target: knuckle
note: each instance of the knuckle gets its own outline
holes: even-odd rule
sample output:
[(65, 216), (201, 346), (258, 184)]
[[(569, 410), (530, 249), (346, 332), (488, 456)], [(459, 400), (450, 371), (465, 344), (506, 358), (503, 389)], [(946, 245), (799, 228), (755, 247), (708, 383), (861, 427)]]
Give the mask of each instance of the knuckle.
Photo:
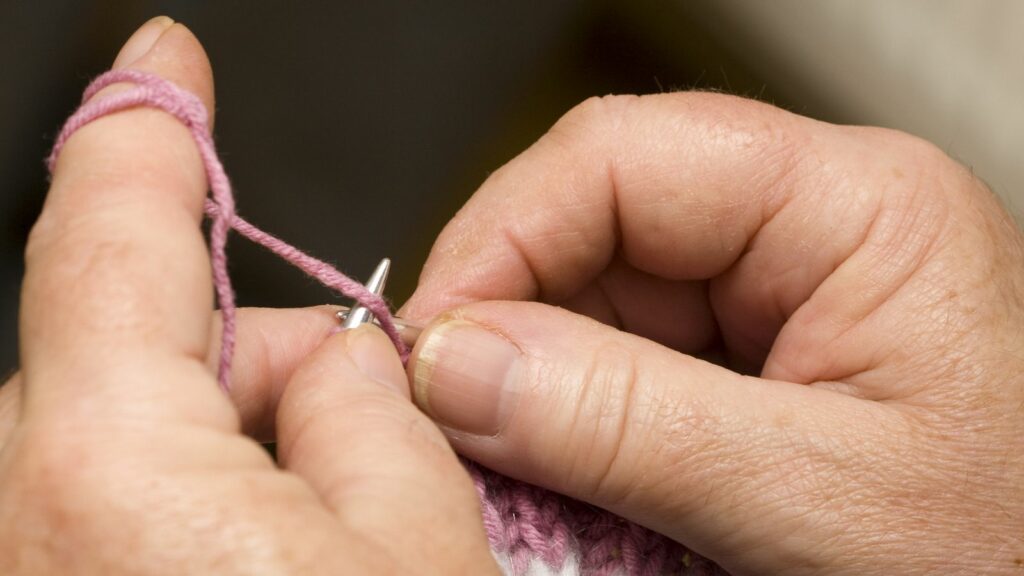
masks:
[[(294, 458), (298, 453), (308, 450), (314, 451), (326, 439), (375, 436), (377, 442), (395, 442), (412, 447), (425, 454), (440, 456), (450, 450), (439, 430), (431, 424), (402, 397), (385, 390), (368, 390), (340, 395), (335, 391), (321, 390), (331, 386), (316, 386), (313, 379), (305, 391), (301, 391), (301, 402), (307, 406), (299, 409), (302, 413), (302, 418), (294, 424), (293, 432), (282, 439), (282, 451)], [(287, 394), (295, 394), (298, 390), (288, 390)]]
[(565, 436), (574, 445), (564, 452), (572, 455), (567, 469), (568, 481), (582, 490), (583, 496), (600, 498), (602, 502), (617, 502), (630, 493), (635, 477), (635, 466), (643, 448), (635, 443), (648, 433), (638, 428), (645, 427), (643, 407), (636, 407), (639, 388), (637, 358), (633, 351), (615, 341), (598, 344), (579, 377), (578, 395), (570, 412), (569, 431)]
[(963, 167), (948, 157), (941, 149), (924, 139), (898, 130), (870, 127), (845, 128), (855, 137), (853, 157), (861, 159), (850, 166), (851, 176), (856, 172), (856, 179), (870, 183), (870, 193), (877, 201), (873, 222), (876, 226), (873, 233), (875, 238), (883, 238), (887, 246), (900, 246), (903, 254), (916, 257), (924, 254), (947, 229), (956, 197), (961, 191), (964, 173)]
[(25, 426), (5, 449), (10, 455), (3, 477), (2, 499), (13, 508), (29, 515), (49, 532), (58, 532), (73, 535), (86, 527), (82, 510), (93, 505), (97, 497), (96, 487), (88, 479), (96, 476), (95, 471), (104, 466), (102, 451), (96, 449), (97, 443), (85, 439), (85, 435), (51, 426)]
[(335, 405), (335, 410), (342, 411), (348, 419), (361, 428), (368, 426), (379, 428), (388, 427), (405, 430), (415, 418), (414, 414), (402, 397), (382, 391), (377, 391), (362, 393), (345, 398), (344, 404)]
[(924, 193), (935, 199), (940, 193), (951, 188), (960, 189), (959, 185), (975, 179), (964, 166), (952, 158), (937, 145), (921, 137), (895, 129), (876, 127), (857, 127), (850, 128), (855, 136), (862, 137), (866, 145), (872, 150), (886, 177), (893, 176), (902, 181), (909, 171), (912, 185), (899, 187), (912, 193)]
[(715, 145), (727, 149), (733, 154), (749, 154), (763, 164), (767, 160), (764, 156), (767, 150), (773, 153), (794, 153), (802, 150), (807, 136), (799, 117), (769, 104), (737, 96), (706, 92), (683, 92), (658, 96), (665, 99), (679, 120), (672, 127), (679, 131), (685, 130), (701, 134), (708, 145)]
[[(152, 315), (151, 301), (139, 298), (146, 292), (142, 289), (147, 283), (143, 275), (144, 268), (126, 264), (140, 259), (130, 243), (119, 239), (101, 240), (91, 237), (85, 238), (75, 234), (57, 241), (58, 249), (52, 257), (57, 257), (57, 251), (64, 264), (60, 266), (52, 265), (46, 266), (46, 275), (37, 279), (43, 284), (43, 291), (47, 296), (46, 300), (52, 303), (64, 300), (75, 305), (66, 307), (70, 317), (77, 316), (79, 320), (90, 322), (90, 328), (102, 332), (109, 332), (136, 328)], [(108, 308), (116, 302), (117, 311)], [(105, 308), (100, 310), (91, 309), (93, 305)]]
[(570, 110), (560, 121), (583, 126), (598, 126), (608, 124), (613, 126), (619, 123), (630, 114), (635, 104), (641, 100), (641, 96), (631, 95), (612, 95), (596, 96), (588, 98)]
[(769, 104), (743, 97), (707, 92), (680, 92), (653, 96), (644, 104), (651, 109), (643, 133), (656, 131), (699, 152), (693, 156), (696, 169), (713, 166), (712, 158), (729, 158), (735, 167), (730, 176), (731, 186), (722, 192), (736, 195), (736, 202), (721, 203), (716, 217), (731, 222), (739, 213), (751, 210), (755, 206), (764, 206), (769, 213), (779, 206), (793, 189), (817, 187), (812, 183), (799, 180), (817, 176), (816, 172), (805, 167), (810, 151), (814, 150), (815, 128), (803, 118)]
[(363, 431), (370, 431), (381, 436), (378, 440), (385, 442), (392, 442), (411, 449), (428, 464), (431, 470), (443, 470), (450, 467), (455, 455), (440, 430), (418, 411), (405, 399), (394, 394), (380, 394), (372, 396), (359, 397), (353, 402), (347, 403), (352, 412), (346, 407), (346, 416)]
[(642, 98), (634, 95), (607, 95), (590, 97), (574, 107), (559, 119), (546, 135), (546, 140), (554, 140), (568, 146), (572, 144), (578, 145), (581, 141), (589, 143), (600, 143), (604, 141), (614, 141), (610, 137), (630, 115), (636, 103)]
[(953, 163), (952, 159), (941, 149), (933, 143), (925, 139), (903, 131), (894, 129), (877, 127), (867, 129), (871, 141), (877, 146), (891, 153), (895, 153), (904, 160), (927, 165)]
[(641, 464), (646, 463), (649, 473), (643, 478), (644, 486), (638, 486), (641, 492), (656, 493), (684, 513), (690, 511), (681, 509), (688, 503), (697, 506), (704, 504), (683, 488), (707, 487), (709, 499), (712, 491), (723, 492), (731, 491), (734, 480), (722, 474), (717, 462), (731, 460), (739, 466), (748, 461), (754, 452), (746, 447), (740, 448), (742, 433), (736, 431), (742, 427), (729, 421), (706, 401), (693, 395), (679, 394), (675, 386), (662, 384), (645, 402), (644, 419), (635, 427), (643, 434), (638, 442), (646, 448)]
[(584, 499), (590, 498), (606, 506), (625, 505), (631, 499), (648, 497), (654, 493), (670, 498), (683, 492), (678, 488), (685, 482), (701, 484), (700, 476), (708, 470), (707, 461), (722, 453), (721, 441), (714, 432), (716, 417), (696, 398), (687, 398), (668, 382), (660, 381), (666, 374), (662, 366), (641, 355), (639, 350), (623, 342), (609, 341), (596, 345), (588, 365), (580, 374), (579, 396), (575, 398), (566, 438), (569, 445), (556, 453), (572, 455), (566, 470), (566, 482), (578, 489)]

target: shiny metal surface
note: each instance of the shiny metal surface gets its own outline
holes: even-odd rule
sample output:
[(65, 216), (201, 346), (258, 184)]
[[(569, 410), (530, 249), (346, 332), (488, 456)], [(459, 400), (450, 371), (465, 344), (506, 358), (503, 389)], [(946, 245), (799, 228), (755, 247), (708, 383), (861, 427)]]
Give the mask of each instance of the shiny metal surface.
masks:
[[(390, 268), (390, 259), (384, 258), (378, 265), (366, 283), (366, 288), (378, 296), (382, 294)], [(374, 318), (371, 312), (367, 309), (358, 304), (352, 308), (348, 312), (342, 323), (342, 327), (346, 329), (354, 328), (361, 324), (372, 322)]]

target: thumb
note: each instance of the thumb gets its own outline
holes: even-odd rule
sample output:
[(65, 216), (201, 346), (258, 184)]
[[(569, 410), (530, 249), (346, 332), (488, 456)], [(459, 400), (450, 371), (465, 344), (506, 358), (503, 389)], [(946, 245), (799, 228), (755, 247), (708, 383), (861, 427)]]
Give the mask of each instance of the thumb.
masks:
[[(781, 566), (785, 556), (807, 552), (806, 542), (794, 542), (792, 550), (778, 543), (780, 526), (798, 529), (815, 505), (827, 503), (836, 483), (854, 463), (864, 461), (859, 451), (877, 449), (896, 424), (878, 425), (893, 419), (873, 404), (825, 389), (743, 376), (558, 308), (534, 303), (486, 302), (467, 306), (438, 318), (420, 337), (409, 365), (418, 405), (440, 423), (457, 451), (497, 471), (600, 506), (671, 537), (715, 560), (731, 559), (731, 568)], [(780, 502), (791, 495), (795, 503)]]
[[(304, 361), (291, 378), (277, 409), (278, 457), (286, 469), (305, 479), (344, 524), (356, 528), (361, 536), (401, 558), (425, 562), (422, 566), (445, 567), (438, 574), (489, 573), (493, 565), (480, 517), (479, 502), (468, 474), (436, 427), (412, 405), (401, 361), (387, 335), (370, 324), (332, 336)], [(443, 530), (434, 529), (441, 518), (446, 524)]]

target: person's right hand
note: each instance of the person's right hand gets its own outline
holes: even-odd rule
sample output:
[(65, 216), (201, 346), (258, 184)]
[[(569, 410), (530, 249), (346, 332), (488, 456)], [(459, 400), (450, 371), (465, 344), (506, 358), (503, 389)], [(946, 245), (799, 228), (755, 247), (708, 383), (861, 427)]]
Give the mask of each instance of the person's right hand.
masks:
[[(971, 172), (922, 140), (889, 130), (825, 125), (750, 100), (693, 93), (592, 99), (568, 114), (538, 143), (491, 177), (437, 241), (405, 316), (433, 321), (421, 338), (409, 365), (419, 405), (442, 424), (458, 451), (500, 472), (594, 503), (679, 540), (737, 574), (1024, 574), (1024, 241), (996, 199)], [(697, 359), (715, 357), (728, 368)], [(494, 301), (539, 300), (548, 304)]]

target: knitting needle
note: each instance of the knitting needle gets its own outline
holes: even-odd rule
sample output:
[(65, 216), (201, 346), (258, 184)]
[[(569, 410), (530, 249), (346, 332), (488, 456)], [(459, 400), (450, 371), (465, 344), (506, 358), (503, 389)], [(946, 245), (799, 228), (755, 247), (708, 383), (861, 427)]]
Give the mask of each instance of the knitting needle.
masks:
[[(414, 347), (418, 338), (423, 330), (423, 326), (411, 322), (398, 317), (394, 317), (394, 322), (397, 329), (402, 340), (410, 349)], [(342, 307), (336, 314), (336, 317), (344, 324), (350, 313), (349, 308)], [(375, 318), (373, 323), (380, 325)]]
[[(376, 321), (372, 314), (362, 306), (357, 304), (351, 309), (342, 307), (336, 314), (345, 329), (353, 328), (361, 324)], [(378, 296), (382, 294), (390, 267), (390, 260), (385, 257), (377, 267), (366, 284), (367, 288)], [(395, 317), (395, 324), (404, 343), (411, 349), (422, 331), (423, 327)]]
[[(368, 290), (378, 296), (382, 295), (390, 267), (390, 259), (384, 258), (378, 265), (365, 285)], [(349, 310), (347, 316), (342, 319), (342, 329), (351, 329), (368, 322), (373, 322), (375, 318), (369, 310), (358, 304), (357, 304)]]

